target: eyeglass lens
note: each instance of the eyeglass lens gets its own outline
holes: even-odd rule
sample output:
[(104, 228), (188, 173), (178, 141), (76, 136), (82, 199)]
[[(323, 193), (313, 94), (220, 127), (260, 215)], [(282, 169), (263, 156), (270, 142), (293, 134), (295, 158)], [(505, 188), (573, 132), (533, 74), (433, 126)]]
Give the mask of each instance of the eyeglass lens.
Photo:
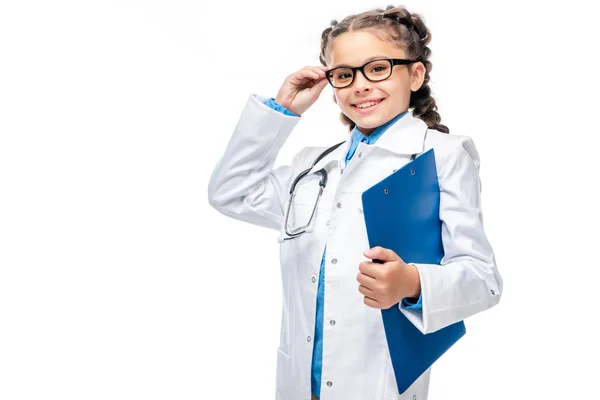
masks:
[[(387, 79), (391, 74), (391, 66), (389, 61), (385, 60), (377, 60), (364, 65), (364, 71), (366, 76), (369, 80), (376, 81)], [(337, 68), (331, 72), (331, 83), (336, 87), (342, 87), (352, 84), (354, 72), (351, 68)]]

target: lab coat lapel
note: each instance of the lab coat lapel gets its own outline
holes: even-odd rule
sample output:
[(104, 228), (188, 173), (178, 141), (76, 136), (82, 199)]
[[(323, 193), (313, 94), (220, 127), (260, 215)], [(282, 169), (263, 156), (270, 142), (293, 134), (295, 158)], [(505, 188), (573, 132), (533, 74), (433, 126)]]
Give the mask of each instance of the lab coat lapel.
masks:
[[(424, 121), (418, 118), (413, 116), (412, 112), (409, 112), (390, 127), (372, 146), (385, 151), (389, 151), (401, 155), (409, 155), (422, 153), (424, 150), (424, 141), (426, 132), (428, 128)], [(345, 168), (345, 158), (350, 146), (351, 139), (349, 138), (343, 144), (322, 159), (311, 169), (310, 173), (320, 170), (331, 163), (336, 162), (339, 169)]]
[[(345, 162), (345, 158), (349, 148), (351, 139), (349, 137), (346, 141), (326, 156), (321, 159), (311, 170), (310, 173), (313, 173), (325, 167), (332, 163), (337, 163), (338, 168), (343, 168)], [(315, 158), (322, 153), (326, 149), (322, 149), (324, 150), (319, 151), (315, 157)]]
[(421, 153), (424, 149), (424, 140), (426, 132), (428, 128), (424, 121), (414, 116), (411, 111), (401, 118), (384, 133), (372, 146), (402, 155), (409, 155)]

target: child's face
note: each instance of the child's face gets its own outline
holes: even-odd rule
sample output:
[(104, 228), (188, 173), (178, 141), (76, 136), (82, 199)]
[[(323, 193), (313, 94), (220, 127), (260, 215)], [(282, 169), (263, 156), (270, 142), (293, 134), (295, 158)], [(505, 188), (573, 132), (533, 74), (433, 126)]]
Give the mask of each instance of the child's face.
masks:
[[(420, 88), (422, 84), (425, 70), (423, 64), (417, 63), (410, 65), (397, 65), (393, 67), (392, 74), (388, 79), (377, 82), (368, 81), (361, 72), (357, 71), (353, 83), (348, 87), (334, 90), (336, 100), (343, 113), (355, 123), (363, 134), (368, 135), (376, 128), (388, 122), (399, 114), (408, 110), (411, 92)], [(329, 68), (345, 65), (353, 67), (361, 66), (373, 58), (393, 58), (406, 59), (406, 53), (390, 41), (383, 41), (371, 31), (365, 30), (343, 33), (333, 41), (329, 56)], [(366, 100), (382, 101), (375, 106), (364, 109), (358, 109), (355, 105)]]

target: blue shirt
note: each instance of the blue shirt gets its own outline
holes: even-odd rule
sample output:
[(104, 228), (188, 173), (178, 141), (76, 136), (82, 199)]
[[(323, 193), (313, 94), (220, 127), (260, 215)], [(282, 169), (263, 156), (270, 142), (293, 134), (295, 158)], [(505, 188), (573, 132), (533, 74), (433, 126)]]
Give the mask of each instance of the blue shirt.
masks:
[[(326, 246), (321, 260), (317, 296), (315, 329), (312, 362), (311, 386), (312, 392), (315, 396), (320, 397), (322, 364), (322, 343), (323, 321), (324, 285)], [(373, 144), (381, 137), (386, 130), (406, 114), (406, 112), (397, 116), (393, 119), (385, 124), (377, 128), (368, 136), (363, 135), (356, 126), (351, 133), (351, 144), (345, 159), (345, 167), (353, 156), (360, 142), (364, 142), (368, 145)], [(272, 97), (265, 102), (266, 105), (289, 116), (298, 116), (277, 103)], [(402, 302), (405, 308), (418, 310), (422, 309), (422, 299), (421, 295), (416, 303), (412, 303), (409, 299), (405, 298)]]

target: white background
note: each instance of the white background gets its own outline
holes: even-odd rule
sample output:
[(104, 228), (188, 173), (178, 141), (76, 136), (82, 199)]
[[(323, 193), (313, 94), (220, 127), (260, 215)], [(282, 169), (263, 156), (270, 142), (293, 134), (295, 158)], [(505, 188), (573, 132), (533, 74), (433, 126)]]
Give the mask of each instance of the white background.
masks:
[[(229, 2), (225, 4), (177, 0), (131, 1), (2, 1), (0, 7), (0, 399), (274, 399), (276, 349), (278, 344), (281, 300), (277, 233), (226, 218), (208, 206), (207, 183), (250, 93), (274, 96), (286, 75), (306, 65), (318, 65), (319, 37), (331, 20), (389, 3), (331, 0)], [(573, 2), (485, 2), (407, 1), (410, 10), (421, 13), (432, 32), (432, 86), (443, 121), (454, 133), (472, 136), (480, 153), (485, 225), (506, 287), (499, 306), (466, 320), (468, 333), (433, 369), (429, 399), (600, 399), (597, 386), (599, 265), (598, 256), (597, 71), (594, 37), (599, 38), (593, 11)], [(279, 155), (278, 164), (288, 162), (303, 146), (336, 144), (345, 134), (329, 87), (305, 115)]]

